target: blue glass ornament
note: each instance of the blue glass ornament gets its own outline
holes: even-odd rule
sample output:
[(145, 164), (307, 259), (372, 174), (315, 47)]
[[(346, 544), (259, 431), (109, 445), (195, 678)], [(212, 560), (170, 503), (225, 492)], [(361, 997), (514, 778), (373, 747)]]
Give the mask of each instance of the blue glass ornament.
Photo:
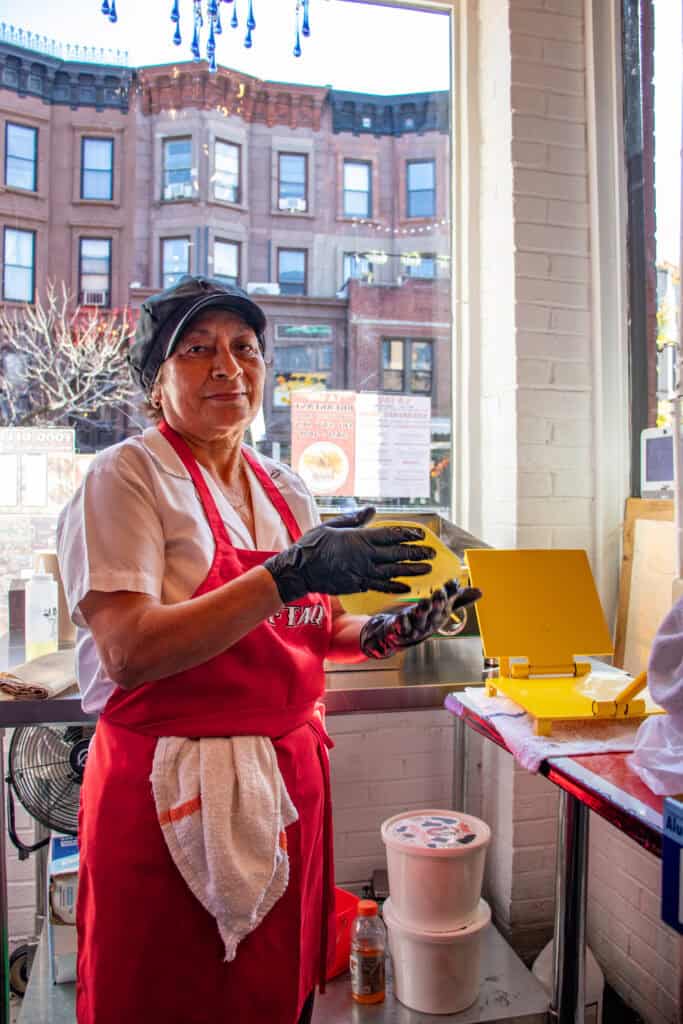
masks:
[(293, 51), (293, 55), (297, 58), (301, 56), (302, 51), (300, 38), (299, 27), (297, 22), (295, 43)]
[(109, 5), (108, 0), (103, 0), (101, 7), (101, 13), (106, 16), (110, 15), (109, 14)]
[(220, 15), (220, 7), (216, 15), (215, 24), (215, 30), (216, 34), (222, 34), (222, 27)]
[(253, 31), (255, 29), (256, 25), (253, 8), (253, 0), (249, 0), (249, 4), (248, 15), (246, 24), (249, 31)]
[(200, 54), (199, 41), (199, 29), (198, 24), (199, 23), (195, 22), (193, 38), (191, 47), (191, 51), (193, 56), (193, 61), (199, 61), (201, 58)]
[(215, 56), (215, 50), (209, 57), (208, 68), (209, 72), (214, 74), (217, 70), (217, 66)]
[(309, 0), (303, 0), (303, 14), (302, 33), (305, 37), (309, 37), (311, 33), (310, 27), (309, 14)]
[(216, 0), (209, 0), (207, 7), (207, 12), (209, 17), (213, 19), (217, 15), (218, 9)]
[(215, 45), (214, 26), (212, 20), (210, 27), (209, 35), (207, 43), (207, 56), (211, 59), (215, 54)]
[(110, 5), (110, 9), (109, 18), (110, 22), (114, 23), (118, 22), (116, 9), (115, 0), (111, 0)]
[(182, 41), (179, 24), (177, 22), (173, 38), (173, 43), (178, 47)]
[(174, 23), (178, 24), (180, 19), (179, 8), (179, 0), (174, 0), (170, 18)]
[(237, 28), (238, 26), (237, 6), (236, 2), (233, 11), (232, 17), (230, 23), (232, 28)]
[(252, 46), (252, 35), (251, 28), (248, 28), (244, 43), (245, 48), (250, 49)]

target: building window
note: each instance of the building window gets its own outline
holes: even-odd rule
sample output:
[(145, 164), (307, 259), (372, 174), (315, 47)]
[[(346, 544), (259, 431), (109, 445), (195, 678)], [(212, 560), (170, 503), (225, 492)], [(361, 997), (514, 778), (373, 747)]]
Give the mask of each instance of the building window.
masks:
[(111, 270), (111, 238), (81, 238), (79, 242), (79, 302), (85, 305), (110, 306)]
[(32, 303), (34, 299), (35, 273), (35, 232), (27, 230), (15, 229), (6, 227), (4, 231), (3, 290), (3, 296), (4, 300)]
[(436, 259), (434, 254), (421, 254), (411, 254), (410, 258), (406, 257), (401, 260), (403, 273), (407, 276), (415, 278), (432, 279), (436, 277)]
[(371, 163), (344, 160), (344, 169), (343, 211), (345, 217), (371, 218), (372, 213), (371, 172)]
[(317, 345), (298, 345), (276, 346), (274, 354), (274, 375), (273, 408), (288, 408), (291, 404), (291, 393), (297, 390), (325, 390), (329, 385), (333, 362), (333, 346), (328, 344)]
[(407, 216), (411, 218), (434, 216), (436, 211), (435, 178), (435, 161), (431, 160), (424, 161), (407, 161)]
[(214, 190), (214, 198), (225, 202), (240, 203), (240, 171), (241, 157), (239, 145), (216, 139), (215, 145)]
[(433, 374), (433, 344), (431, 340), (397, 339), (384, 339), (382, 345), (382, 389), (389, 392), (431, 395)]
[(306, 212), (308, 208), (307, 197), (307, 155), (299, 154), (279, 153), (278, 158), (278, 209), (299, 212)]
[(213, 276), (226, 283), (237, 285), (239, 280), (240, 252), (239, 243), (221, 240), (217, 239), (214, 244), (214, 253)]
[(162, 287), (166, 289), (174, 285), (183, 274), (189, 273), (190, 267), (189, 259), (190, 247), (190, 241), (189, 237), (162, 238), (161, 245)]
[(37, 142), (38, 132), (36, 128), (7, 122), (5, 137), (5, 184), (8, 186), (35, 192), (37, 188)]
[(306, 295), (306, 271), (307, 255), (305, 250), (293, 249), (278, 249), (278, 280), (281, 294), (290, 295)]
[(113, 200), (113, 157), (114, 143), (113, 139), (84, 137), (81, 141), (81, 198), (92, 200)]
[(181, 138), (165, 139), (163, 143), (163, 184), (162, 199), (167, 200), (172, 200), (193, 198), (192, 161), (192, 142), (191, 137)]
[(370, 273), (372, 273), (373, 267), (368, 258), (357, 253), (344, 253), (343, 260), (343, 264), (342, 283), (344, 284), (351, 279), (358, 279), (367, 278)]

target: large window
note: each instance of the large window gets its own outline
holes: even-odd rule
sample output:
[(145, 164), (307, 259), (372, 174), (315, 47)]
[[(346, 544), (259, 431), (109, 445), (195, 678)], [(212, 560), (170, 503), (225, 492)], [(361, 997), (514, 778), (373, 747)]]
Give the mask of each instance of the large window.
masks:
[(431, 279), (436, 278), (436, 270), (437, 262), (434, 254), (416, 253), (401, 258), (402, 271), (405, 275), (416, 278)]
[(276, 345), (274, 356), (274, 374), (273, 405), (276, 409), (290, 407), (292, 392), (302, 390), (322, 391), (328, 387), (333, 363), (333, 347), (329, 344), (300, 344), (298, 345)]
[(79, 300), (83, 305), (110, 306), (111, 275), (111, 238), (81, 238), (79, 244)]
[(347, 160), (344, 163), (343, 212), (345, 217), (364, 218), (371, 218), (372, 212), (371, 163)]
[(402, 339), (385, 339), (382, 344), (382, 390), (389, 392), (431, 395), (433, 374), (433, 342), (430, 340)]
[(305, 154), (279, 153), (278, 158), (278, 208), (282, 210), (304, 212), (308, 210), (307, 159)]
[(237, 203), (241, 201), (240, 179), (241, 159), (241, 153), (239, 145), (221, 140), (215, 140), (215, 160), (213, 184), (213, 191), (215, 199), (226, 202)]
[(164, 289), (173, 286), (182, 275), (190, 272), (190, 238), (182, 235), (181, 237), (165, 238), (161, 240), (161, 249), (162, 285)]
[(190, 199), (193, 195), (192, 152), (192, 141), (190, 137), (165, 139), (163, 143), (163, 178), (162, 199), (167, 200)]
[(29, 303), (34, 302), (35, 282), (35, 231), (10, 228), (6, 227), (4, 231), (3, 257), (3, 296), (5, 300)]
[(372, 265), (367, 257), (356, 253), (350, 253), (346, 252), (343, 257), (342, 284), (346, 283), (349, 279), (360, 279), (367, 278), (372, 271)]
[(32, 191), (37, 191), (37, 155), (38, 133), (36, 128), (7, 122), (5, 137), (5, 182), (6, 186)]
[(436, 210), (435, 160), (422, 160), (418, 161), (407, 161), (407, 214), (408, 218), (429, 217), (434, 217)]
[(226, 283), (237, 285), (239, 281), (240, 253), (239, 243), (224, 240), (216, 239), (214, 246), (214, 255), (213, 276)]
[(281, 294), (290, 295), (306, 295), (307, 261), (307, 255), (304, 249), (278, 249), (278, 282)]
[(89, 200), (113, 200), (113, 161), (114, 143), (113, 139), (103, 138), (90, 138), (84, 137), (81, 141), (81, 198)]

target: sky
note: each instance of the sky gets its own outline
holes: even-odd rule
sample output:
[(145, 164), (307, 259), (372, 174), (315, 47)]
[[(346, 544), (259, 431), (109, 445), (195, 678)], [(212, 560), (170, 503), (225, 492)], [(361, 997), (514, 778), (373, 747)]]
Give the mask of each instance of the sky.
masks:
[[(381, 94), (449, 89), (450, 51), (445, 14), (394, 8), (349, 0), (310, 0), (311, 37), (303, 40), (303, 56), (293, 57), (295, 0), (253, 0), (256, 23), (251, 51), (243, 47), (248, 0), (236, 0), (241, 27), (233, 31), (228, 25), (233, 3), (221, 4), (224, 32), (217, 42), (218, 62), (257, 77)], [(190, 60), (191, 24), (191, 0), (180, 0), (182, 43), (178, 48), (172, 44), (171, 0), (117, 0), (118, 22), (112, 25), (100, 12), (101, 0), (72, 0), (66, 3), (29, 3), (25, 0), (0, 0), (0, 19), (60, 41), (127, 50), (131, 66)], [(681, 0), (655, 0), (655, 87), (657, 222), (657, 259), (679, 264), (680, 252), (681, 83)]]

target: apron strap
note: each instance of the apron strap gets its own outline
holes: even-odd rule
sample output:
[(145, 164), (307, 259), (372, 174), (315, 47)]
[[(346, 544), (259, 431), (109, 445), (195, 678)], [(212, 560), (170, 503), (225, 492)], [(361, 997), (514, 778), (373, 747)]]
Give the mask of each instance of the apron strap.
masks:
[(190, 475), (211, 528), (217, 549), (233, 548), (227, 529), (198, 465), (187, 442), (163, 420), (158, 425), (159, 431), (172, 446)]
[(271, 502), (280, 515), (293, 541), (299, 540), (301, 534), (301, 530), (289, 506), (281, 493), (263, 466), (254, 454), (243, 446), (242, 455), (256, 476)]
[(317, 740), (317, 752), (323, 778), (324, 796), (322, 845), (323, 849), (323, 863), (319, 960), (319, 976), (318, 985), (320, 993), (324, 994), (326, 986), (328, 933), (329, 929), (328, 902), (331, 883), (331, 868), (333, 860), (333, 844), (332, 811), (329, 759), (326, 748), (334, 745), (318, 718), (314, 717), (307, 722), (316, 734)]

